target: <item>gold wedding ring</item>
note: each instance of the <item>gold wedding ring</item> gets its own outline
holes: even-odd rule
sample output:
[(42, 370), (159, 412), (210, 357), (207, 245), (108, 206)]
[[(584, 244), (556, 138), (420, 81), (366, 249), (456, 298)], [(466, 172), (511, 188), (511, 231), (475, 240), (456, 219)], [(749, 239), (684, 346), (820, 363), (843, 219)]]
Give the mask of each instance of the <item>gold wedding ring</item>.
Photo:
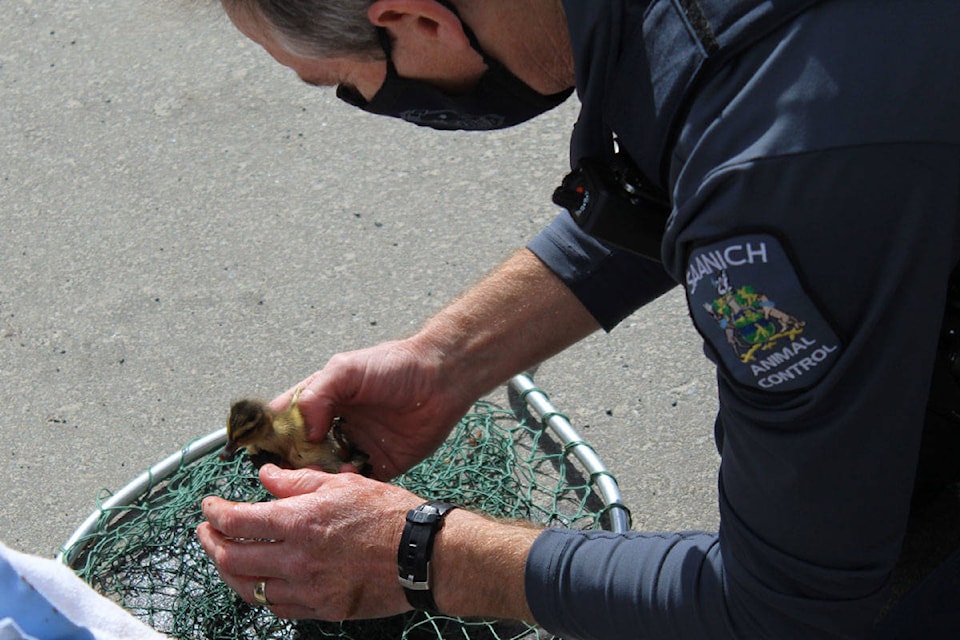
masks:
[(261, 606), (268, 607), (273, 604), (267, 599), (265, 592), (265, 581), (259, 581), (254, 585), (253, 596), (255, 601)]

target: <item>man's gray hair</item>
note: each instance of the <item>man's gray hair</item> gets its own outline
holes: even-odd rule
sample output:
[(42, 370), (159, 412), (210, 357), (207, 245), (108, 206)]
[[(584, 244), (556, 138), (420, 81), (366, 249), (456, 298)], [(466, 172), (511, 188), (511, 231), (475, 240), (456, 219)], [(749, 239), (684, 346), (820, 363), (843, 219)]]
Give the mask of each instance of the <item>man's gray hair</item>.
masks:
[(382, 59), (384, 55), (376, 30), (367, 17), (367, 10), (375, 0), (220, 0), (225, 10), (232, 14), (236, 12), (246, 12), (263, 19), (272, 26), (282, 45), (292, 53), (308, 57), (328, 58), (333, 57), (347, 57), (364, 60), (373, 59)]

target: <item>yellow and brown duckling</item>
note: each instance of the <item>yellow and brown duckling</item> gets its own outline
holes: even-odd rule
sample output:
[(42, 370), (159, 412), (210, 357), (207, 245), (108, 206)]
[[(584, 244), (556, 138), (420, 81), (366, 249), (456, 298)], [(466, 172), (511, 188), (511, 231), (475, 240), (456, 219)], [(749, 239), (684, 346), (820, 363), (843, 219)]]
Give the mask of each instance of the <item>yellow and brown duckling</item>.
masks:
[(368, 456), (351, 445), (342, 433), (342, 419), (335, 418), (325, 439), (317, 443), (307, 441), (307, 427), (297, 404), (301, 389), (297, 389), (288, 408), (277, 413), (259, 400), (243, 399), (232, 404), (227, 422), (227, 443), (218, 455), (223, 461), (232, 460), (240, 448), (245, 448), (257, 468), (268, 461), (292, 468), (319, 466), (328, 472), (337, 473), (344, 463), (351, 463), (363, 474), (369, 473)]

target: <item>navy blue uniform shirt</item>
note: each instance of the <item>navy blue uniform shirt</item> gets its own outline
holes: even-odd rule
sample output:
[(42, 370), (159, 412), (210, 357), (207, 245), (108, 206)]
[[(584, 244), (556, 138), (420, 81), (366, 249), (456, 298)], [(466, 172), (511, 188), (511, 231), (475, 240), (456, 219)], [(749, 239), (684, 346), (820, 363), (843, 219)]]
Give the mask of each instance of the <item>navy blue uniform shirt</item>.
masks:
[(645, 174), (669, 193), (674, 206), (662, 247), (663, 265), (607, 248), (579, 231), (565, 212), (529, 245), (608, 330), (636, 308), (677, 284), (684, 287), (691, 319), (703, 340), (704, 352), (717, 366), (720, 406), (714, 430), (722, 458), (718, 481), (720, 532), (614, 534), (549, 530), (537, 539), (527, 563), (527, 599), (539, 624), (565, 638), (821, 639), (865, 637), (881, 606), (905, 531), (928, 391), (949, 274), (960, 256), (960, 49), (960, 4), (949, 0), (832, 0), (820, 2), (564, 0), (571, 32), (582, 111), (574, 134), (571, 159), (610, 156), (612, 134)]

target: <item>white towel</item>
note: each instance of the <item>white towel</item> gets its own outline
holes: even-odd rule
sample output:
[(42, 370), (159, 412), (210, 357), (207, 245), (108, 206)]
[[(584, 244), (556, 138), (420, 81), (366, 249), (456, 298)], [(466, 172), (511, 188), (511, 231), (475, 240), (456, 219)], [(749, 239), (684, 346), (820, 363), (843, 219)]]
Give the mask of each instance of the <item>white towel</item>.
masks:
[(171, 640), (137, 620), (116, 604), (97, 593), (60, 562), (14, 551), (0, 542), (0, 640), (143, 640)]

